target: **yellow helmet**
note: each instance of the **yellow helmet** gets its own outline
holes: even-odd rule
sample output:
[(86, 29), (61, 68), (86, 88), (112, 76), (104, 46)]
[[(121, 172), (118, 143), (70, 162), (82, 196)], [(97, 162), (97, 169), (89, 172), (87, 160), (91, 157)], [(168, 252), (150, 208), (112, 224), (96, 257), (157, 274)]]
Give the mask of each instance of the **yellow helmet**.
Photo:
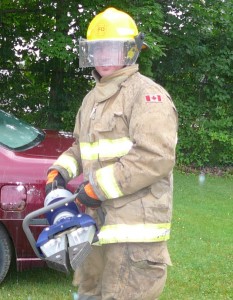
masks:
[(134, 39), (138, 34), (138, 30), (136, 25), (133, 19), (126, 13), (111, 7), (107, 9), (103, 12), (95, 16), (91, 22), (88, 28), (87, 33), (87, 40), (91, 41), (100, 40), (123, 40), (121, 39), (127, 40)]
[(135, 63), (141, 50), (144, 46), (143, 42), (144, 36), (142, 33), (138, 33), (138, 30), (135, 21), (126, 13), (117, 9), (110, 7), (93, 18), (88, 27), (86, 39), (79, 39), (79, 66), (84, 67), (105, 66), (130, 65)]

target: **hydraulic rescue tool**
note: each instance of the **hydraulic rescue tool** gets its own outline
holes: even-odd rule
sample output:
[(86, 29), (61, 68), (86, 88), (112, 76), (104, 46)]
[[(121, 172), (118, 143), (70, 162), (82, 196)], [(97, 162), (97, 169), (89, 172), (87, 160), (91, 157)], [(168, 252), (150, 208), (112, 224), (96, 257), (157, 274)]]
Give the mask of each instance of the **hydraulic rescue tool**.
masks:
[[(91, 251), (91, 243), (98, 241), (97, 234), (98, 230), (95, 220), (85, 213), (81, 213), (78, 207), (74, 201), (77, 197), (79, 193), (73, 194), (65, 189), (57, 188), (59, 189), (52, 190), (46, 197), (44, 203), (44, 207), (33, 212), (27, 215), (23, 221), (23, 229), (37, 257), (45, 261), (50, 268), (67, 273), (69, 272), (70, 266), (74, 270), (80, 266)], [(50, 225), (42, 230), (36, 242), (30, 227), (34, 219), (41, 215), (45, 215)], [(100, 209), (97, 214), (102, 218), (101, 213)]]

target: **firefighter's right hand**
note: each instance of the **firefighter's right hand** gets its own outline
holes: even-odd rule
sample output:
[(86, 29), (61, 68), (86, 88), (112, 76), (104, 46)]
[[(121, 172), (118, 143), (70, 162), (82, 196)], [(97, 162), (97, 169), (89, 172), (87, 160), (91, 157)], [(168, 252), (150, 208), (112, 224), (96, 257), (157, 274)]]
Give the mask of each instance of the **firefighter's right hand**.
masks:
[(60, 173), (56, 170), (50, 170), (47, 176), (47, 180), (45, 188), (46, 197), (52, 190), (59, 188), (66, 188), (66, 183), (64, 179)]
[(75, 201), (79, 206), (81, 204), (87, 206), (85, 207), (97, 208), (101, 206), (101, 202), (98, 198), (89, 182), (86, 182), (79, 188), (77, 197)]

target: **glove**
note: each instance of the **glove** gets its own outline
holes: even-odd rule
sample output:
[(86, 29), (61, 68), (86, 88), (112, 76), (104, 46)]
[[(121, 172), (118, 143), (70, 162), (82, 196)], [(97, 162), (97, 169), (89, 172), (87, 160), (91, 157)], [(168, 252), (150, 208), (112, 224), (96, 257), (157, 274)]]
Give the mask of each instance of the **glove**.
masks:
[(101, 206), (101, 202), (98, 198), (89, 182), (87, 182), (83, 184), (79, 190), (78, 195), (75, 201), (79, 206), (80, 204), (93, 208), (97, 208)]
[(48, 173), (47, 178), (47, 180), (46, 184), (45, 189), (46, 196), (53, 190), (59, 188), (66, 188), (66, 183), (64, 179), (60, 173), (56, 170), (52, 170)]

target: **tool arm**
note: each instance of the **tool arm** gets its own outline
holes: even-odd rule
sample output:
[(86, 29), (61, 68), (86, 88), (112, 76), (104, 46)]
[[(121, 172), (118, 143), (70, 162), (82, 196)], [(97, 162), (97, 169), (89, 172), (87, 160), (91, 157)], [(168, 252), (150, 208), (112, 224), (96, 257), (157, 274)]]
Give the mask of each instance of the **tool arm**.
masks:
[(40, 253), (37, 248), (35, 239), (30, 228), (30, 224), (33, 219), (48, 212), (68, 203), (74, 201), (77, 196), (77, 194), (75, 194), (71, 196), (71, 197), (63, 199), (57, 202), (51, 204), (47, 206), (41, 208), (28, 214), (24, 219), (23, 222), (23, 229), (30, 244), (33, 250), (37, 256), (38, 257), (43, 260), (44, 258)]

